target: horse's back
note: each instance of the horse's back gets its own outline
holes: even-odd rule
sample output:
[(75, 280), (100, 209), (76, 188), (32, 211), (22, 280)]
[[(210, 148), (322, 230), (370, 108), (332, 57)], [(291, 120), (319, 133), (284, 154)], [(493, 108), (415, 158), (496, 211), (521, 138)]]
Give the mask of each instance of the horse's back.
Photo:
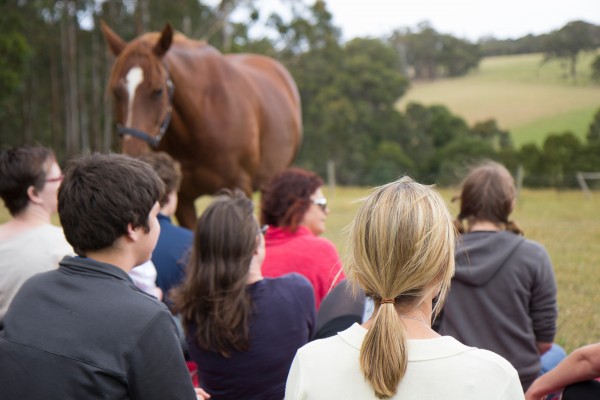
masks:
[(255, 189), (267, 182), (274, 173), (290, 165), (298, 152), (302, 138), (301, 105), (298, 90), (292, 77), (282, 64), (275, 60), (266, 56), (251, 54), (232, 54), (224, 56), (234, 67), (240, 71), (255, 88), (256, 94), (260, 100), (261, 108), (261, 161), (255, 184)]

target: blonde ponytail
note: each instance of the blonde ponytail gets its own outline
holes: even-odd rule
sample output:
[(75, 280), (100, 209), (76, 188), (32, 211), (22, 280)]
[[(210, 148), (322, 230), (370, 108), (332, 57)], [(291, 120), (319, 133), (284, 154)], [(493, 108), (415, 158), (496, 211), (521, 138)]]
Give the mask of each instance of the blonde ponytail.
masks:
[(378, 399), (386, 399), (392, 397), (396, 392), (398, 384), (405, 374), (407, 366), (407, 336), (406, 329), (395, 309), (393, 304), (381, 304), (372, 324), (365, 337), (360, 352), (360, 368), (365, 378), (374, 390)]
[(396, 309), (409, 309), (418, 305), (434, 291), (439, 291), (440, 304), (436, 307), (436, 314), (443, 303), (454, 269), (454, 247), (455, 231), (450, 214), (441, 196), (430, 187), (418, 184), (407, 177), (374, 189), (360, 208), (350, 228), (348, 258), (344, 268), (348, 280), (361, 288), (380, 305), (361, 346), (359, 361), (361, 372), (380, 400), (395, 396), (399, 384), (405, 375), (408, 365), (407, 343), (408, 339), (406, 328)]

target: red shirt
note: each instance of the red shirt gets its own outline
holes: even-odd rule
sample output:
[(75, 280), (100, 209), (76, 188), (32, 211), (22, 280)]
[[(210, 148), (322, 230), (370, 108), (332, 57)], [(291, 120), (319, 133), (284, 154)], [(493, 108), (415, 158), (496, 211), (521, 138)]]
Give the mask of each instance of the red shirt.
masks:
[(267, 277), (275, 277), (294, 272), (304, 275), (312, 284), (314, 291), (316, 307), (319, 308), (321, 302), (332, 287), (345, 277), (342, 268), (338, 253), (334, 245), (327, 239), (315, 236), (308, 228), (301, 226), (295, 232), (279, 227), (270, 227), (265, 236), (266, 254), (262, 269), (263, 275)]

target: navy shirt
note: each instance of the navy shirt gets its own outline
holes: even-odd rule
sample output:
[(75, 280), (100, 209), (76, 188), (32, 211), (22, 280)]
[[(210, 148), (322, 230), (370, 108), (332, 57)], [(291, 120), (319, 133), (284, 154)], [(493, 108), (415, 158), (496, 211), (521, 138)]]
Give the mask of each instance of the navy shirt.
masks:
[(250, 322), (250, 337), (249, 350), (245, 352), (233, 352), (230, 358), (224, 358), (219, 353), (200, 349), (193, 339), (196, 331), (192, 325), (187, 339), (191, 356), (198, 366), (200, 384), (214, 399), (276, 399), (281, 400), (284, 396), (286, 379), (296, 351), (310, 340), (314, 331), (316, 314), (313, 290), (309, 281), (300, 274), (293, 273), (277, 278), (266, 278), (247, 287), (252, 297), (254, 310)]
[(157, 275), (156, 284), (163, 292), (165, 303), (169, 304), (168, 297), (168, 291), (172, 288), (180, 285), (185, 275), (185, 270), (188, 260), (193, 238), (193, 231), (172, 224), (170, 218), (161, 214), (157, 216), (161, 229), (158, 241), (152, 255), (152, 259), (157, 271)]

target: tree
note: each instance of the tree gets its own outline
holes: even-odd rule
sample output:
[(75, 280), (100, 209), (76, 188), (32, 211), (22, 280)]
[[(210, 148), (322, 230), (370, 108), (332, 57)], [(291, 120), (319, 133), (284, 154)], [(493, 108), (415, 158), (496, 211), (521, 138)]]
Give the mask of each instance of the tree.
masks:
[(600, 55), (597, 55), (594, 59), (591, 65), (592, 71), (592, 79), (596, 81), (600, 81)]
[(415, 33), (409, 29), (395, 31), (389, 40), (401, 53), (404, 60), (414, 71), (414, 78), (419, 79), (434, 79), (440, 76), (460, 76), (477, 67), (481, 58), (481, 53), (478, 45), (454, 37), (450, 35), (440, 34), (431, 27), (428, 22), (423, 22), (417, 26)]
[(570, 67), (569, 69), (571, 78), (575, 81), (577, 77), (577, 63), (580, 52), (594, 50), (600, 45), (596, 32), (596, 27), (592, 24), (582, 21), (571, 21), (559, 30), (553, 32), (546, 37), (545, 46), (545, 62), (554, 59), (566, 59)]
[(600, 109), (597, 109), (599, 110), (595, 113), (594, 118), (591, 124), (590, 124), (588, 132), (586, 138), (589, 144), (590, 143), (600, 143)]

